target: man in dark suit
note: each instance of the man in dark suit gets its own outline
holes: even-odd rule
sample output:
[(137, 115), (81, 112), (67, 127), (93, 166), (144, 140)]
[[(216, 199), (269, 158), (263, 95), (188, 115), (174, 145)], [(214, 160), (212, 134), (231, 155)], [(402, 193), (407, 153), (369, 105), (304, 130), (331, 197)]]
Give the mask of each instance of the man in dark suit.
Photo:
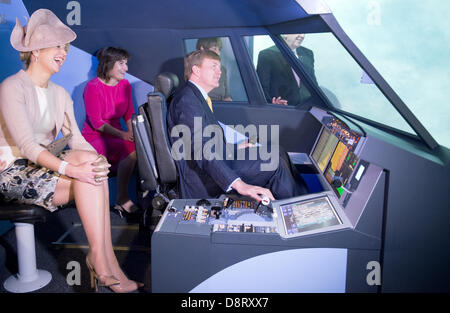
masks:
[[(213, 127), (218, 135), (214, 136), (221, 143), (227, 144), (221, 128), (214, 114), (211, 102), (207, 93), (218, 86), (220, 77), (220, 57), (211, 50), (197, 50), (188, 55), (185, 60), (185, 73), (186, 85), (175, 94), (168, 108), (167, 121), (170, 134), (169, 137), (172, 144), (172, 151), (179, 149), (179, 140), (188, 143), (182, 147), (184, 157), (177, 158), (178, 182), (182, 198), (210, 198), (218, 196), (233, 189), (239, 194), (251, 197), (259, 202), (265, 196), (272, 200), (291, 197), (303, 193), (303, 189), (299, 191), (289, 169), (284, 159), (279, 158), (278, 166), (273, 170), (261, 170), (261, 159), (253, 160), (246, 158), (242, 160), (228, 159), (226, 154), (231, 150), (227, 149), (217, 149), (212, 153), (217, 153), (215, 159), (203, 154), (210, 138), (203, 136), (206, 127)], [(239, 149), (248, 149), (251, 144), (247, 142)]]
[[(288, 105), (297, 105), (302, 103), (311, 96), (309, 91), (275, 45), (260, 52), (258, 57), (257, 72), (267, 100), (270, 103), (274, 103)], [(300, 46), (304, 38), (304, 34), (289, 34), (282, 36), (286, 43), (300, 61), (305, 70), (317, 85), (314, 69), (314, 56), (311, 50)]]

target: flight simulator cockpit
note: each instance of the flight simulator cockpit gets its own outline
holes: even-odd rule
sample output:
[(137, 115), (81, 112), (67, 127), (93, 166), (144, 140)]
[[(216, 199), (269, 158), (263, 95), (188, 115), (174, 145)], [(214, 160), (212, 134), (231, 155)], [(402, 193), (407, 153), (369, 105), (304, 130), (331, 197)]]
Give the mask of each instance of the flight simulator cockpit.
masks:
[[(309, 194), (293, 198), (258, 203), (251, 199), (243, 199), (236, 195), (224, 195), (217, 199), (175, 199), (170, 202), (152, 236), (152, 247), (155, 252), (152, 256), (152, 287), (154, 292), (229, 292), (245, 292), (260, 291), (271, 292), (314, 292), (375, 291), (377, 286), (368, 285), (365, 278), (365, 265), (372, 261), (379, 262), (381, 239), (381, 211), (371, 204), (381, 199), (371, 199), (370, 195), (377, 189), (385, 188), (380, 180), (383, 169), (363, 159), (367, 136), (357, 127), (350, 128), (343, 119), (318, 108), (312, 108), (310, 112), (316, 139), (310, 153), (288, 152), (289, 158), (295, 168), (294, 172), (304, 177), (309, 189)], [(277, 267), (275, 279), (270, 273), (270, 282), (262, 288), (258, 277), (268, 268)], [(282, 253), (284, 262), (309, 265), (292, 268), (281, 266), (275, 262)], [(232, 285), (237, 276), (246, 284)], [(353, 266), (363, 266), (356, 276)], [(334, 271), (324, 276), (324, 266)], [(293, 277), (297, 278), (296, 283), (287, 284)], [(369, 226), (366, 219), (371, 219)], [(183, 267), (178, 261), (183, 260)]]
[[(54, 76), (54, 82), (64, 87), (74, 100), (74, 113), (80, 128), (86, 118), (82, 94), (86, 82), (95, 77), (97, 50), (107, 46), (120, 46), (130, 53), (128, 80), (132, 88), (135, 112), (133, 128), (137, 159), (136, 198), (155, 194), (147, 211), (162, 209), (160, 220), (148, 240), (147, 248), (151, 250), (151, 291), (156, 292), (367, 292), (449, 291), (450, 195), (450, 150), (435, 139), (409, 106), (399, 95), (348, 35), (323, 0), (201, 0), (191, 1), (169, 0), (134, 0), (124, 11), (123, 1), (109, 0), (107, 6), (101, 1), (0, 0), (0, 29), (3, 47), (10, 47), (10, 34), (18, 17), (25, 24), (24, 16), (42, 7), (50, 9), (78, 35), (61, 72)], [(184, 57), (200, 47), (207, 48), (208, 41), (214, 41), (216, 52), (220, 54), (221, 75), (218, 88), (211, 96), (215, 117), (222, 125), (276, 126), (279, 130), (279, 145), (286, 153), (293, 173), (306, 182), (308, 193), (298, 197), (257, 202), (227, 193), (216, 199), (184, 199), (176, 190), (177, 172), (168, 143), (166, 113), (173, 93), (184, 84)], [(416, 111), (431, 111), (429, 104), (443, 83), (433, 85), (436, 66), (428, 67), (435, 60), (414, 50), (414, 55), (427, 60), (427, 77), (417, 74), (414, 63), (400, 66), (412, 68), (420, 90), (420, 106)], [(16, 72), (21, 66), (18, 55), (5, 48), (2, 55), (5, 61), (0, 72), (3, 78)], [(390, 51), (382, 51), (387, 66), (391, 66)], [(397, 24), (404, 14), (389, 18)], [(153, 111), (149, 109), (151, 100), (159, 106)], [(438, 125), (447, 125), (443, 113)], [(158, 79), (162, 77), (167, 79), (165, 87)], [(397, 33), (388, 31), (389, 36), (396, 37)], [(440, 30), (432, 28), (433, 36)]]

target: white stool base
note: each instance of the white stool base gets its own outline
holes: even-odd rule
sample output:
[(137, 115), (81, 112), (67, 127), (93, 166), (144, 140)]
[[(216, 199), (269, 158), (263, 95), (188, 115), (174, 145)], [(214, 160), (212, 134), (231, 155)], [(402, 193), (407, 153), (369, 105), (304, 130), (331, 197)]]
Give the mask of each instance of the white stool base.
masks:
[(34, 280), (30, 281), (25, 281), (21, 280), (18, 274), (10, 276), (8, 279), (6, 279), (3, 285), (6, 290), (13, 293), (22, 293), (31, 292), (39, 289), (47, 285), (52, 279), (52, 275), (47, 271), (37, 269), (37, 276)]

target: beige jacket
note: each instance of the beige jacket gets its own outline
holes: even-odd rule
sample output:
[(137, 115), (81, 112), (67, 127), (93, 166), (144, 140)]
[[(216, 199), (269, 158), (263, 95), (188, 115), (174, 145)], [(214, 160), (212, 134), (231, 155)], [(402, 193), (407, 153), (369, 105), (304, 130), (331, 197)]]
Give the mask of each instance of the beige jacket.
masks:
[[(39, 122), (40, 111), (35, 85), (26, 73), (22, 69), (19, 72), (5, 79), (0, 85), (0, 148), (7, 148), (8, 146), (17, 150), (21, 157), (36, 163), (38, 155), (45, 149), (35, 140), (34, 131)], [(48, 134), (50, 140), (53, 141), (61, 129), (64, 123), (69, 124), (64, 117), (66, 111), (70, 120), (72, 137), (69, 143), (70, 148), (76, 150), (85, 150), (96, 151), (84, 138), (81, 134), (74, 116), (73, 107), (73, 102), (67, 91), (62, 87), (49, 81), (48, 87), (52, 96), (49, 105), (52, 106), (56, 125), (56, 132)]]

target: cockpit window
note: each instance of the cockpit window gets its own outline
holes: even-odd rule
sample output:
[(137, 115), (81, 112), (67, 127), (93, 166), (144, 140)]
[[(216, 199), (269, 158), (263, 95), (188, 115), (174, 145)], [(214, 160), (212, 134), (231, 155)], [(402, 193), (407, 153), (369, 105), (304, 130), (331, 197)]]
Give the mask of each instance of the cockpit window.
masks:
[(237, 101), (248, 102), (247, 97), (240, 73), (236, 61), (229, 38), (227, 37), (210, 37), (206, 38), (185, 39), (185, 43), (186, 55), (195, 50), (204, 49), (209, 49), (219, 54), (221, 61), (221, 76), (219, 82), (219, 86), (211, 91), (209, 95), (213, 102), (216, 101)]
[[(266, 99), (267, 103), (279, 104), (293, 106), (301, 105), (311, 98), (311, 93), (305, 82), (301, 79), (296, 71), (290, 65), (273, 41), (270, 36), (263, 35), (261, 36), (247, 36), (244, 38), (251, 58), (255, 68), (263, 91)], [(295, 35), (283, 35), (282, 37), (286, 42), (294, 55), (300, 62), (311, 80), (313, 84), (317, 84), (314, 69), (314, 55), (312, 51), (301, 44), (304, 38), (304, 34), (297, 34)]]
[[(318, 86), (334, 107), (395, 128), (414, 134), (416, 134), (373, 82), (345, 49), (331, 33), (311, 33), (309, 34), (280, 34), (281, 37), (299, 62), (312, 83)], [(271, 38), (267, 35), (245, 37), (253, 62), (268, 102), (274, 97), (280, 97), (288, 100), (288, 106), (292, 98), (292, 82), (295, 77), (292, 68), (286, 66), (287, 62), (281, 59), (281, 54)], [(306, 91), (302, 91), (301, 80), (295, 96), (302, 102), (308, 96)], [(272, 66), (270, 70), (261, 68), (267, 61), (262, 62), (261, 57), (268, 58), (270, 53)], [(281, 81), (288, 81), (289, 76), (291, 83), (281, 83)], [(284, 66), (284, 77), (280, 72)], [(273, 69), (276, 63), (278, 68)]]
[(315, 33), (306, 35), (304, 42), (314, 53), (314, 66), (318, 84), (320, 88), (332, 104), (339, 109), (350, 112), (374, 121), (414, 134), (415, 133), (373, 82), (353, 58), (331, 33)]

